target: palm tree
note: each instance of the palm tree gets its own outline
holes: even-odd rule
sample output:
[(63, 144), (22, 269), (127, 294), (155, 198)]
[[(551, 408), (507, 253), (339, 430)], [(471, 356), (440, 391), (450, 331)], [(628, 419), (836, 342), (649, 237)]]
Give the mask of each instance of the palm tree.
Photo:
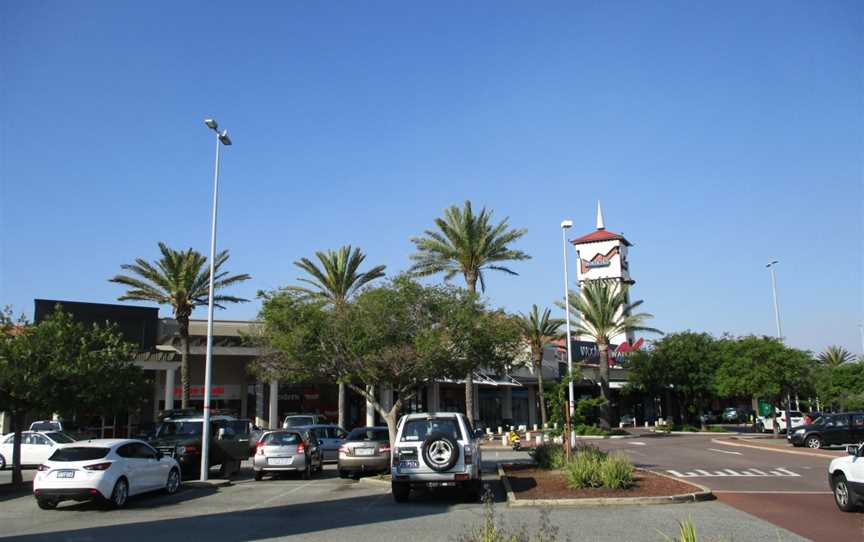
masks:
[[(305, 294), (307, 298), (321, 301), (332, 306), (337, 312), (341, 312), (355, 293), (364, 285), (385, 275), (385, 265), (379, 265), (365, 272), (358, 272), (358, 268), (366, 258), (361, 249), (347, 245), (335, 251), (316, 252), (316, 256), (320, 263), (320, 267), (308, 258), (303, 258), (293, 263), (308, 274), (310, 278), (297, 279), (311, 287), (297, 286), (290, 286), (285, 289)], [(338, 389), (338, 425), (345, 427), (345, 406), (346, 384), (340, 382)]]
[(817, 356), (817, 360), (821, 363), (833, 369), (845, 363), (853, 361), (854, 355), (844, 348), (839, 346), (832, 345), (828, 347), (821, 353)]
[(544, 346), (562, 337), (558, 330), (564, 322), (559, 319), (550, 319), (550, 309), (545, 308), (541, 316), (536, 303), (528, 315), (520, 314), (518, 320), (523, 337), (530, 346), (532, 364), (537, 373), (538, 383), (538, 389), (541, 411), (541, 423), (544, 428), (547, 422), (542, 369), (542, 363)]
[(607, 402), (602, 408), (601, 425), (607, 429), (610, 423), (608, 411), (609, 391), (609, 364), (608, 351), (611, 337), (631, 332), (650, 332), (662, 334), (658, 329), (643, 326), (644, 322), (654, 316), (648, 313), (632, 313), (643, 303), (642, 299), (630, 304), (628, 293), (628, 285), (614, 280), (602, 279), (585, 281), (580, 294), (570, 292), (570, 312), (577, 319), (574, 328), (576, 334), (590, 337), (596, 342), (599, 352), (599, 375), (601, 387), (601, 397)]
[[(130, 288), (118, 300), (135, 300), (171, 305), (175, 319), (178, 323), (181, 342), (181, 377), (182, 393), (181, 406), (187, 409), (189, 398), (189, 320), (194, 308), (208, 304), (210, 275), (206, 257), (191, 248), (181, 251), (170, 248), (163, 242), (158, 242), (162, 258), (152, 263), (137, 257), (134, 264), (125, 264), (120, 267), (132, 275), (117, 275), (108, 280)], [(224, 250), (216, 255), (214, 265), (214, 307), (224, 308), (223, 303), (235, 303), (249, 301), (238, 297), (222, 295), (215, 295), (216, 291), (251, 278), (248, 274), (228, 276), (228, 272), (219, 270), (229, 258), (228, 251)]]
[[(485, 291), (484, 270), (500, 271), (512, 275), (518, 274), (502, 264), (504, 262), (530, 259), (529, 255), (521, 251), (511, 249), (509, 245), (524, 236), (527, 229), (510, 229), (507, 217), (496, 225), (491, 222), (493, 211), (482, 208), (479, 214), (474, 214), (470, 200), (466, 201), (462, 209), (454, 205), (444, 210), (444, 217), (435, 219), (436, 230), (426, 230), (423, 237), (412, 237), (411, 241), (415, 244), (416, 252), (410, 256), (414, 263), (410, 271), (414, 276), (427, 276), (444, 272), (446, 282), (459, 274), (463, 276), (469, 291), (474, 295), (479, 280), (481, 291)], [(473, 421), (474, 400), (473, 393), (473, 371), (468, 371), (465, 382), (466, 414)]]

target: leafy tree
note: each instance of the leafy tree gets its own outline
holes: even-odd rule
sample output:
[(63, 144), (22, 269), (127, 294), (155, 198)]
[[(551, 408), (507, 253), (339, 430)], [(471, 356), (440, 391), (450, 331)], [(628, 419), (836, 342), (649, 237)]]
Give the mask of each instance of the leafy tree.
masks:
[[(121, 265), (122, 269), (131, 273), (131, 275), (118, 275), (108, 280), (130, 288), (118, 300), (132, 300), (152, 302), (171, 306), (178, 325), (181, 344), (181, 372), (182, 394), (181, 404), (184, 409), (188, 406), (190, 385), (189, 376), (189, 321), (194, 308), (208, 305), (210, 272), (206, 257), (191, 248), (184, 251), (175, 250), (159, 241), (161, 258), (153, 263), (137, 257), (135, 263)], [(220, 269), (230, 257), (226, 249), (215, 256), (214, 267), (214, 307), (224, 308), (223, 303), (235, 303), (249, 301), (238, 297), (215, 294), (215, 292), (237, 283), (251, 279), (249, 274), (230, 275)]]
[(759, 337), (753, 335), (735, 339), (728, 337), (721, 340), (721, 362), (716, 375), (716, 389), (723, 396), (737, 396), (744, 395), (762, 398), (769, 401), (774, 407), (772, 411), (773, 424), (775, 435), (780, 431), (776, 420), (776, 412), (787, 393), (793, 393), (806, 382), (810, 375), (811, 360), (810, 353), (785, 346), (780, 339), (765, 336)]
[[(423, 237), (412, 237), (411, 241), (415, 244), (416, 252), (410, 256), (414, 263), (410, 272), (415, 276), (428, 276), (444, 272), (446, 282), (458, 275), (462, 275), (470, 292), (474, 294), (479, 280), (481, 291), (485, 291), (484, 270), (500, 271), (512, 275), (518, 274), (503, 264), (507, 262), (530, 259), (529, 255), (521, 251), (512, 249), (510, 245), (525, 235), (526, 229), (510, 229), (507, 218), (494, 225), (492, 221), (493, 211), (482, 208), (479, 214), (475, 214), (470, 201), (466, 201), (462, 209), (454, 205), (444, 210), (444, 217), (435, 219), (436, 229), (425, 230)], [(473, 371), (480, 366), (473, 366), (467, 371), (465, 379), (466, 413), (469, 419), (474, 420)]]
[(13, 334), (7, 318), (2, 324), (3, 329), (0, 333), (0, 410), (11, 412), (14, 437), (12, 464), (14, 484), (22, 483), (20, 469), (20, 440), (24, 417), (27, 412), (75, 412), (85, 414), (111, 414), (136, 407), (145, 396), (144, 391), (147, 385), (142, 370), (133, 364), (134, 345), (124, 342), (114, 326), (86, 326), (58, 308), (49, 318), (39, 324), (18, 328)]
[(827, 347), (827, 348), (817, 356), (817, 360), (828, 367), (835, 368), (845, 363), (852, 362), (854, 359), (854, 355), (846, 349), (835, 345)]
[(550, 309), (546, 308), (541, 314), (537, 306), (533, 304), (531, 312), (526, 315), (520, 315), (518, 320), (523, 338), (529, 345), (531, 352), (531, 361), (538, 378), (538, 392), (541, 410), (541, 426), (546, 427), (547, 419), (542, 368), (543, 351), (545, 346), (554, 341), (561, 338), (560, 328), (563, 324), (563, 320), (550, 318)]
[(609, 396), (609, 372), (610, 360), (608, 354), (609, 345), (612, 337), (631, 332), (650, 332), (663, 334), (660, 330), (642, 325), (653, 316), (649, 313), (634, 313), (634, 310), (641, 306), (643, 301), (629, 302), (629, 285), (614, 280), (598, 279), (585, 282), (580, 293), (571, 292), (569, 296), (571, 314), (577, 319), (574, 328), (577, 334), (590, 337), (596, 342), (599, 353), (599, 365), (598, 370), (600, 382), (601, 396), (607, 404), (604, 408), (600, 424), (605, 430), (610, 427), (608, 407)]
[(864, 397), (864, 363), (858, 362), (848, 362), (838, 365), (821, 363), (813, 369), (816, 394), (822, 400), (824, 408), (831, 410), (858, 410), (864, 408), (861, 402)]
[[(337, 311), (342, 311), (354, 294), (361, 288), (372, 281), (385, 275), (385, 265), (376, 266), (365, 272), (357, 271), (366, 257), (361, 249), (348, 246), (342, 247), (336, 251), (316, 252), (316, 256), (320, 263), (320, 267), (308, 258), (303, 258), (293, 264), (305, 271), (310, 277), (297, 279), (312, 287), (290, 286), (285, 290), (297, 292), (309, 299), (320, 301), (331, 306)], [(344, 382), (338, 382), (338, 424), (345, 427), (345, 405), (346, 387)]]

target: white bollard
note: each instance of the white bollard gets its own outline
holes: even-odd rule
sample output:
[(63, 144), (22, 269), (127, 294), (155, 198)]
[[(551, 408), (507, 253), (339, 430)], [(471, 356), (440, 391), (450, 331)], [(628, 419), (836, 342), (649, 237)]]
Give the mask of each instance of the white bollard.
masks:
[(532, 433), (530, 432), (526, 432), (526, 441), (530, 441), (532, 438)]
[(543, 435), (536, 435), (535, 437), (535, 441), (538, 445), (542, 444), (543, 440)]
[(536, 431), (538, 430), (538, 426), (537, 424), (533, 424), (533, 430)]
[(486, 429), (486, 433), (489, 435), (492, 435), (492, 431), (491, 427), (487, 427)]
[(624, 427), (624, 423), (623, 422), (619, 422), (619, 429), (622, 429)]
[(646, 429), (649, 428), (649, 423), (650, 422), (646, 421), (644, 422), (644, 426)]
[(497, 430), (498, 434), (503, 434), (503, 428), (500, 426), (498, 426)]
[(501, 437), (502, 443), (503, 446), (506, 447), (508, 446), (508, 434), (507, 436), (506, 434)]

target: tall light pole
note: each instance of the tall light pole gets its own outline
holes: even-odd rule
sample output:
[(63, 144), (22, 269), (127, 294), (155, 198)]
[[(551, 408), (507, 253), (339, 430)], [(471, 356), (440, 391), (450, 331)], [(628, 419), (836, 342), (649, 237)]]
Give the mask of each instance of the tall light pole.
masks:
[(214, 285), (217, 219), (219, 175), (220, 165), (220, 149), (222, 145), (229, 146), (233, 143), (228, 136), (227, 130), (219, 131), (217, 122), (212, 119), (206, 119), (205, 124), (216, 133), (216, 150), (211, 227), (211, 237), (209, 267), (209, 290), (205, 371), (201, 463), (200, 480), (207, 481), (209, 473), (210, 425), (210, 411), (212, 367), (213, 320), (214, 298)]
[[(780, 316), (776, 284), (775, 268), (779, 261), (774, 260), (765, 265), (770, 270), (772, 285), (772, 289), (777, 335), (778, 340), (783, 341)], [(787, 436), (791, 428), (791, 396), (789, 390), (787, 390), (785, 414)]]
[[(574, 391), (571, 337), (570, 310), (569, 295), (568, 261), (567, 252), (566, 231), (573, 226), (572, 220), (563, 220), (561, 224), (564, 272), (565, 313), (566, 331), (566, 344), (567, 362), (569, 382), (568, 387), (569, 413), (571, 421), (574, 414)], [(575, 445), (575, 436), (572, 431), (569, 431), (571, 438), (571, 447)]]

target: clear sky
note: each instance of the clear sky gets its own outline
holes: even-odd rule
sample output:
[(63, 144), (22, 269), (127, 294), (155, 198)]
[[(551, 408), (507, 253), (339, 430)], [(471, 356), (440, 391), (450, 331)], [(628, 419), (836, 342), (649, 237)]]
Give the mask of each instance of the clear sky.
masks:
[[(774, 319), (766, 261), (776, 259), (784, 333), (792, 345), (817, 350), (834, 343), (861, 353), (859, 325), (864, 317), (864, 3), (858, 2), (483, 2), (0, 2), (0, 301), (32, 316), (34, 297), (114, 303), (122, 288), (106, 281), (134, 257), (156, 258), (158, 241), (207, 252), (214, 142), (202, 119), (213, 115), (235, 140), (224, 155), (218, 243), (232, 253), (227, 269), (255, 277), (231, 293), (254, 299), (256, 291), (291, 283), (299, 274), (291, 263), (320, 249), (356, 244), (392, 274), (408, 266), (412, 235), (420, 234), (446, 206), (470, 199), (529, 232), (517, 246), (534, 257), (513, 266), (521, 276), (489, 276), (486, 289), (491, 302), (517, 312), (552, 303), (562, 295), (561, 219), (574, 219), (573, 236), (593, 230), (596, 200), (603, 200), (607, 228), (629, 237), (635, 290), (661, 329), (774, 334)], [(260, 304), (256, 301), (217, 313), (220, 318), (254, 318)]]

